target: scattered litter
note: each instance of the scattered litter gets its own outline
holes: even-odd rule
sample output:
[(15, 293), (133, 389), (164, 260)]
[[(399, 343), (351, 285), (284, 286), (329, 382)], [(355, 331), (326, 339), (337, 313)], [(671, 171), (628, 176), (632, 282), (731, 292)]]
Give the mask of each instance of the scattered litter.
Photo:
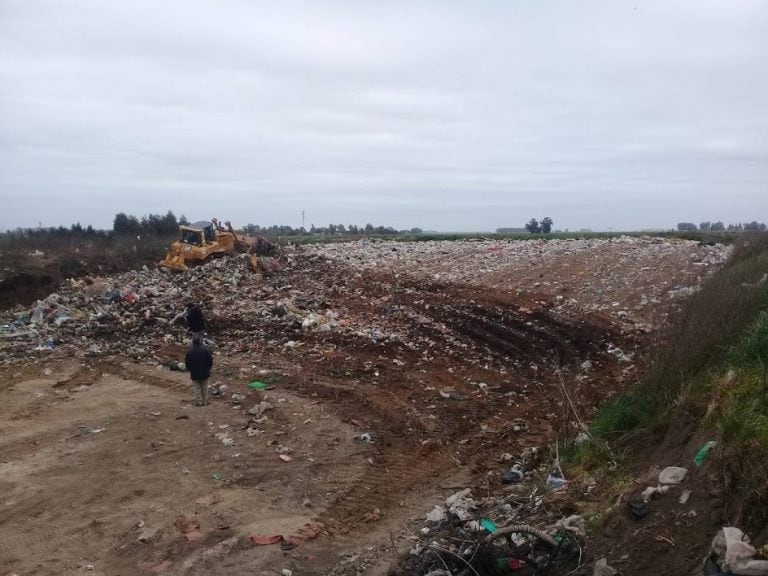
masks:
[(427, 514), (426, 519), (428, 522), (435, 523), (440, 523), (446, 520), (446, 516), (445, 509), (437, 504), (432, 511)]
[(264, 536), (258, 535), (252, 535), (248, 538), (253, 544), (258, 545), (270, 545), (277, 544), (283, 541), (283, 536), (281, 535)]
[(593, 576), (615, 576), (617, 573), (616, 569), (615, 569), (609, 565), (606, 558), (602, 558), (597, 560), (594, 566), (593, 572)]
[(687, 472), (687, 469), (679, 467), (671, 466), (663, 469), (659, 474), (659, 484), (680, 484), (683, 480)]
[(716, 561), (721, 570), (739, 575), (750, 576), (768, 576), (768, 560), (755, 559), (756, 550), (750, 543), (750, 539), (739, 529), (735, 527), (724, 527), (717, 534), (711, 544), (712, 555), (716, 557)]
[(696, 466), (701, 466), (704, 462), (708, 455), (710, 451), (718, 443), (712, 440), (705, 443), (697, 452), (694, 458), (694, 462)]
[(524, 479), (524, 473), (522, 469), (519, 465), (515, 465), (502, 475), (501, 482), (504, 484), (514, 484), (522, 482)]
[(558, 471), (554, 471), (547, 475), (547, 488), (551, 490), (556, 492), (566, 490), (569, 484), (569, 481), (562, 477)]
[(235, 440), (225, 433), (216, 433), (215, 436), (217, 439), (221, 441), (224, 446), (231, 447), (235, 445)]
[(248, 382), (247, 386), (252, 389), (257, 390), (264, 390), (268, 389), (269, 385), (263, 382), (259, 381), (253, 381), (249, 383)]
[(200, 529), (200, 523), (196, 516), (188, 516), (180, 515), (175, 518), (174, 524), (176, 527), (184, 536), (189, 541), (197, 541), (203, 539), (205, 535)]
[(638, 520), (644, 518), (649, 512), (650, 508), (648, 499), (646, 499), (644, 495), (633, 495), (628, 498), (627, 503), (630, 512), (634, 518)]
[(558, 528), (570, 533), (576, 537), (583, 538), (587, 536), (585, 519), (580, 515), (574, 514), (558, 521), (555, 525), (555, 528)]
[(649, 502), (654, 495), (659, 494), (663, 494), (667, 492), (670, 486), (656, 486), (654, 487), (649, 487), (644, 490), (640, 495), (644, 502)]
[(266, 411), (275, 408), (271, 403), (265, 401), (264, 400), (247, 411), (248, 414), (259, 417), (263, 415)]
[(512, 423), (512, 428), (514, 432), (524, 432), (528, 430), (528, 424), (524, 419), (520, 418), (515, 418)]

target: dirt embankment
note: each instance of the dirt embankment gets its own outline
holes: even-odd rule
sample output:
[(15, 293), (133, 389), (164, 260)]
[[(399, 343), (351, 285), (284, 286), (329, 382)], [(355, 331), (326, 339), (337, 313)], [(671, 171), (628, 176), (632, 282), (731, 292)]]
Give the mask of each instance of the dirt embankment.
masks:
[(147, 265), (154, 266), (164, 255), (174, 238), (105, 237), (94, 241), (63, 239), (57, 244), (52, 240), (37, 248), (29, 248), (22, 239), (6, 240), (0, 247), (0, 310), (19, 304), (29, 305), (55, 291), (60, 284), (69, 278), (118, 274)]

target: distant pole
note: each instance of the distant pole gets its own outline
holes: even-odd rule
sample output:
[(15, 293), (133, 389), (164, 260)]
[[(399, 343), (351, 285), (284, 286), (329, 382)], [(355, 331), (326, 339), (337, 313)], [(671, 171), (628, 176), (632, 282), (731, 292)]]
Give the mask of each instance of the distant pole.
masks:
[(306, 211), (302, 210), (302, 229), (306, 228), (305, 227), (305, 212)]

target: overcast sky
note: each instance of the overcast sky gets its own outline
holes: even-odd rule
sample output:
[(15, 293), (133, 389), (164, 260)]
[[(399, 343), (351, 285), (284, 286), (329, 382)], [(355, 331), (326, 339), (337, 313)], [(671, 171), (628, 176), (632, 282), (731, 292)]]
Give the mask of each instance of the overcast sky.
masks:
[(441, 230), (483, 230), (522, 225), (531, 217), (552, 216), (556, 228), (633, 229), (673, 226), (677, 222), (768, 220), (768, 1), (512, 1), (442, 2), (396, 1), (295, 2), (217, 1), (0, 0), (0, 229), (81, 223), (109, 229), (117, 211), (139, 215), (170, 210), (194, 220), (218, 216), (236, 223), (300, 225), (302, 209), (308, 223), (378, 224)]

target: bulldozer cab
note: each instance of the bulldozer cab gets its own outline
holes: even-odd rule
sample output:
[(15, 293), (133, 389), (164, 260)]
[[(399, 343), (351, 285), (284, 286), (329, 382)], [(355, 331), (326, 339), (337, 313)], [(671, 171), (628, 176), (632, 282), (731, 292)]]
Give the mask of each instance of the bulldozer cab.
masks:
[(203, 246), (207, 243), (214, 242), (215, 236), (212, 223), (203, 221), (180, 227), (180, 241), (184, 244), (198, 246)]

